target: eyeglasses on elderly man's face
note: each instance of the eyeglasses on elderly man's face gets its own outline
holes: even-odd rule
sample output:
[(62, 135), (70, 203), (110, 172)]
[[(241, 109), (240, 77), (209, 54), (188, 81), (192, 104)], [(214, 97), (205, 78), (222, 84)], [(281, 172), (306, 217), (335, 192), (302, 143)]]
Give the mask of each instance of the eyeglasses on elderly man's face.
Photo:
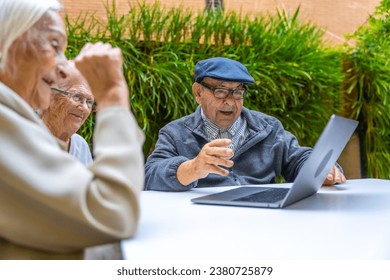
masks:
[(213, 95), (217, 98), (220, 99), (224, 99), (228, 97), (228, 95), (232, 94), (232, 95), (235, 100), (239, 100), (245, 98), (243, 97), (247, 94), (247, 90), (246, 88), (240, 89), (233, 89), (219, 88), (213, 87), (203, 82), (200, 82), (201, 85), (206, 88), (212, 91)]
[(59, 93), (80, 104), (84, 104), (85, 103), (90, 110), (94, 112), (96, 111), (96, 105), (93, 99), (85, 97), (85, 96), (80, 93), (73, 93), (56, 88), (51, 87), (53, 88), (50, 89), (55, 92)]

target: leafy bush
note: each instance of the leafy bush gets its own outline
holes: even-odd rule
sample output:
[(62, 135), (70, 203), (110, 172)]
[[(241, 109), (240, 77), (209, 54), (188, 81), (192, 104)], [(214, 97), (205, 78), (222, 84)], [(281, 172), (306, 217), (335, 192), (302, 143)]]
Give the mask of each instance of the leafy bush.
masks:
[[(245, 106), (278, 117), (291, 132), (296, 134), (302, 145), (313, 145), (331, 114), (338, 112), (339, 106), (340, 84), (343, 78), (341, 67), (341, 51), (326, 47), (322, 41), (322, 31), (309, 22), (298, 21), (299, 9), (291, 17), (284, 13), (251, 19), (234, 12), (224, 13), (219, 10), (212, 12), (199, 12), (196, 16), (189, 10), (179, 8), (167, 10), (157, 2), (150, 4), (141, 3), (129, 9), (127, 13), (119, 15), (114, 2), (110, 5), (106, 5), (107, 19), (99, 18), (93, 14), (80, 14), (75, 20), (66, 15), (68, 42), (67, 56), (72, 59), (86, 42), (105, 41), (122, 48), (124, 56), (124, 71), (130, 90), (129, 98), (133, 112), (146, 135), (144, 150), (145, 157), (152, 151), (160, 128), (168, 122), (193, 112), (197, 105), (191, 91), (193, 80), (193, 68), (197, 61), (214, 56), (223, 56), (238, 60), (246, 65), (256, 82), (249, 89), (249, 93), (244, 102)], [(93, 129), (93, 115), (81, 129), (81, 134), (90, 142)]]
[[(122, 49), (124, 56), (124, 73), (130, 89), (129, 101), (139, 124), (147, 135), (144, 147), (145, 158), (152, 151), (160, 128), (171, 121), (193, 112), (197, 105), (191, 91), (194, 66), (199, 60), (216, 56), (223, 56), (238, 60), (246, 65), (256, 82), (249, 90), (250, 94), (245, 99), (245, 106), (275, 116), (281, 120), (287, 129), (296, 135), (302, 145), (313, 146), (331, 113), (339, 113), (360, 121), (359, 129), (363, 148), (364, 176), (390, 179), (390, 139), (388, 129), (390, 122), (388, 95), (390, 91), (389, 42), (390, 21), (389, 16), (390, 0), (383, 0), (366, 24), (350, 37), (356, 41), (356, 48), (328, 47), (322, 40), (323, 32), (312, 23), (299, 21), (299, 8), (292, 16), (279, 12), (273, 16), (251, 18), (234, 12), (223, 13), (220, 9), (214, 12), (199, 12), (195, 16), (191, 10), (180, 8), (166, 10), (158, 1), (153, 4), (140, 3), (130, 7), (126, 14), (119, 14), (114, 3), (106, 4), (107, 18), (100, 18), (91, 13), (80, 14), (75, 20), (66, 15), (68, 38), (67, 56), (72, 59), (85, 43), (99, 41), (108, 42)], [(91, 144), (95, 116), (91, 116), (79, 131)]]
[(363, 154), (365, 166), (365, 176), (390, 179), (390, 134), (389, 130), (390, 122), (390, 105), (389, 101), (390, 87), (390, 0), (383, 0), (372, 15), (368, 18), (368, 24), (360, 27), (351, 38), (356, 41), (356, 46), (350, 53), (347, 58), (348, 59), (346, 70), (347, 75), (346, 82), (346, 91), (344, 107), (347, 116), (360, 120), (361, 124), (361, 129), (360, 133), (363, 144)]

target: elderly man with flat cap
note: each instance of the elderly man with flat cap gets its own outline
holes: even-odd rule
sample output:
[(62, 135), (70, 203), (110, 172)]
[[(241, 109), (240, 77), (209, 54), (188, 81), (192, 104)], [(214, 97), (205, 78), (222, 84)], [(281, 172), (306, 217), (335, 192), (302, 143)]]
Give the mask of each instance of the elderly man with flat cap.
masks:
[[(195, 67), (195, 81), (192, 88), (196, 100), (199, 105), (195, 112), (168, 124), (160, 130), (159, 136), (154, 152), (148, 157), (145, 167), (145, 190), (174, 191), (185, 191), (195, 187), (207, 187), (273, 183), (278, 176), (282, 176), (287, 182), (293, 182), (301, 167), (310, 154), (312, 149), (308, 147), (301, 147), (294, 135), (284, 129), (280, 121), (274, 117), (244, 108), (243, 103), (246, 92), (246, 85), (254, 83), (254, 79), (248, 72), (247, 68), (237, 61), (221, 57), (215, 57), (198, 62)], [(336, 183), (344, 183), (346, 179), (338, 167), (334, 166), (329, 173), (323, 185), (332, 185)]]

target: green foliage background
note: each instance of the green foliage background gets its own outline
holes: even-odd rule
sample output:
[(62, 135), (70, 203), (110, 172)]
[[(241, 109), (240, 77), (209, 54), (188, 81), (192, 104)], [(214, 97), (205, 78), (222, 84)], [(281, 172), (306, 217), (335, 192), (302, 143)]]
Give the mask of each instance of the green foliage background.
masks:
[(345, 83), (346, 91), (343, 99), (348, 101), (344, 103), (344, 111), (346, 116), (360, 120), (360, 132), (363, 143), (363, 149), (362, 149), (365, 165), (365, 176), (370, 177), (377, 177), (390, 179), (390, 107), (389, 99), (390, 91), (390, 0), (383, 0), (372, 15), (368, 18), (368, 24), (360, 27), (352, 37), (356, 42), (356, 47), (348, 54), (348, 65), (346, 68), (347, 77)]
[[(301, 144), (312, 146), (332, 113), (348, 115), (353, 118), (362, 120), (366, 130), (371, 124), (365, 120), (366, 103), (372, 98), (382, 106), (382, 115), (389, 109), (384, 95), (389, 88), (388, 77), (389, 66), (386, 58), (379, 62), (382, 68), (376, 76), (378, 82), (372, 87), (372, 80), (362, 76), (372, 75), (371, 61), (363, 62), (366, 57), (367, 41), (374, 43), (376, 39), (373, 34), (370, 40), (363, 35), (368, 31), (363, 29), (355, 36), (359, 42), (355, 50), (339, 47), (328, 47), (323, 41), (323, 31), (311, 23), (299, 21), (299, 8), (292, 16), (279, 11), (275, 16), (253, 18), (233, 12), (201, 12), (195, 15), (189, 9), (179, 8), (166, 10), (160, 3), (148, 4), (140, 3), (136, 6), (130, 6), (127, 13), (119, 14), (114, 3), (106, 4), (107, 18), (102, 19), (92, 14), (80, 14), (77, 19), (66, 18), (68, 37), (67, 57), (74, 58), (86, 42), (104, 41), (121, 48), (124, 55), (124, 71), (130, 90), (129, 102), (139, 124), (147, 136), (144, 148), (145, 158), (152, 151), (160, 128), (171, 121), (193, 112), (197, 105), (191, 91), (194, 65), (200, 60), (211, 57), (222, 56), (238, 60), (246, 65), (256, 82), (249, 89), (250, 94), (245, 98), (244, 106), (275, 116), (280, 119), (287, 129), (297, 136)], [(95, 116), (91, 116), (79, 132), (91, 143)], [(390, 164), (369, 175), (390, 178)], [(386, 135), (385, 127), (389, 124), (388, 119), (377, 116), (382, 135)], [(380, 47), (372, 57), (375, 62), (382, 53)], [(372, 152), (383, 154), (385, 143), (382, 148)], [(367, 166), (379, 163), (375, 161), (367, 161)], [(387, 144), (385, 160), (389, 161)], [(384, 31), (377, 27), (378, 36)], [(371, 143), (366, 145), (366, 149), (372, 148)], [(380, 97), (376, 97), (380, 87)], [(371, 20), (376, 21), (380, 14)], [(384, 44), (388, 47), (388, 38)], [(367, 93), (365, 87), (372, 90)]]

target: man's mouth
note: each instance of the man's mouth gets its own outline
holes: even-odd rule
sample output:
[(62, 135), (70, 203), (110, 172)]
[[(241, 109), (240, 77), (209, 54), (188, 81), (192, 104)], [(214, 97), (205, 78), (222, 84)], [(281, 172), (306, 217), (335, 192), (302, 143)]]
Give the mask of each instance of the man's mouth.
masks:
[(234, 112), (230, 111), (220, 111), (220, 113), (227, 116), (232, 114)]

